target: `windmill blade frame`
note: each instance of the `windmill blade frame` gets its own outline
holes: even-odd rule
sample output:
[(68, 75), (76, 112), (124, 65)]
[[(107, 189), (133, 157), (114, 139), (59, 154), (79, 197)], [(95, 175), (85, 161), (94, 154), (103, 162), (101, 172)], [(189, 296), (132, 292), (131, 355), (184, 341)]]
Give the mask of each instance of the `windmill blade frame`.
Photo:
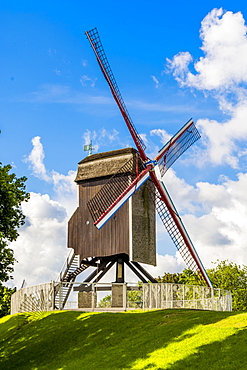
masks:
[[(156, 186), (156, 191), (153, 195), (154, 200), (156, 205), (156, 209), (160, 217), (162, 222), (176, 247), (180, 253), (182, 257), (188, 268), (199, 275), (201, 279), (206, 282), (208, 286), (212, 288), (213, 286), (201, 261), (189, 236), (180, 216), (179, 215), (163, 182), (157, 178), (156, 174), (152, 171), (151, 177)], [(155, 173), (158, 168), (157, 166)]]
[(91, 200), (86, 204), (94, 221), (94, 225), (100, 230), (103, 226), (142, 185), (148, 180), (150, 176), (149, 172), (151, 168), (151, 165), (144, 167), (139, 157), (137, 168), (138, 171), (135, 176), (131, 174), (131, 170), (133, 166), (133, 161), (129, 160), (119, 171), (119, 172), (114, 175), (109, 180)]
[(155, 159), (159, 166), (162, 177), (166, 172), (177, 159), (194, 143), (201, 137), (199, 132), (194, 124), (193, 120), (191, 118), (173, 137), (169, 140), (159, 152)]
[(90, 43), (102, 72), (109, 86), (113, 96), (118, 106), (126, 124), (136, 145), (141, 157), (144, 161), (148, 159), (144, 151), (145, 151), (146, 147), (143, 141), (137, 131), (132, 121), (124, 102), (117, 84), (113, 74), (102, 44), (98, 33), (97, 28), (91, 30), (86, 32), (85, 33)]
[[(97, 29), (95, 28), (85, 33), (93, 49), (102, 72), (109, 86), (113, 96), (118, 106), (126, 124), (135, 143), (145, 168), (125, 190), (115, 198), (107, 208), (100, 210), (101, 214), (94, 223), (98, 227), (102, 227), (107, 220), (124, 204), (135, 191), (139, 187), (150, 177), (154, 184), (157, 190), (155, 198), (157, 209), (162, 221), (173, 241), (190, 268), (199, 274), (209, 287), (213, 287), (211, 283), (189, 236), (161, 179), (162, 176), (181, 154), (201, 137), (191, 118), (184, 126), (159, 152), (154, 161), (150, 161), (145, 153), (145, 145), (133, 124), (123, 100), (103, 48)], [(97, 213), (97, 208), (100, 203), (98, 199), (95, 203)], [(157, 179), (156, 174), (158, 167), (160, 173)], [(93, 205), (95, 200), (91, 200)], [(94, 198), (96, 199), (99, 192)]]

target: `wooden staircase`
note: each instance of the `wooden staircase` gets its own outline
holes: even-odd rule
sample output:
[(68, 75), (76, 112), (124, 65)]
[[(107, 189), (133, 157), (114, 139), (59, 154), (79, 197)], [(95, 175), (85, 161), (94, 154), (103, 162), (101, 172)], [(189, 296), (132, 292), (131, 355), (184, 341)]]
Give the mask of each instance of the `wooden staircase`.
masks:
[(73, 250), (72, 250), (69, 255), (64, 264), (57, 280), (55, 284), (54, 295), (55, 309), (63, 309), (67, 301), (73, 287), (73, 284), (77, 276), (82, 272), (86, 270), (90, 266), (84, 264), (80, 265), (80, 256), (75, 254)]

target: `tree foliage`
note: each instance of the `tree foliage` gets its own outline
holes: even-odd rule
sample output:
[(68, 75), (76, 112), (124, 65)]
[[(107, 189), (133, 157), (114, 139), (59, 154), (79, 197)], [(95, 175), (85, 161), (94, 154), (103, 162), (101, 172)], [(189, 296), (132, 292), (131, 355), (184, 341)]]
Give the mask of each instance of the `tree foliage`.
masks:
[(29, 194), (26, 192), (25, 187), (26, 177), (17, 178), (15, 174), (10, 172), (12, 168), (9, 164), (4, 166), (0, 162), (0, 314), (7, 312), (10, 306), (10, 296), (14, 290), (3, 287), (2, 283), (7, 281), (11, 277), (10, 275), (13, 270), (14, 259), (13, 250), (9, 247), (9, 243), (15, 241), (18, 236), (18, 228), (24, 224), (25, 217), (22, 212), (21, 207), (21, 202), (29, 200)]
[(159, 275), (157, 279), (156, 279), (158, 283), (179, 283), (179, 279), (181, 274), (179, 273), (165, 273), (161, 278)]
[(218, 288), (226, 290), (231, 291), (232, 295), (232, 307), (234, 311), (238, 311), (247, 310), (247, 266), (242, 267), (233, 262), (225, 261), (218, 262), (217, 266), (213, 269), (206, 270), (210, 279), (214, 287), (214, 288)]
[(12, 249), (8, 247), (9, 242), (15, 241), (18, 236), (18, 228), (25, 223), (24, 222), (25, 217), (22, 212), (21, 207), (21, 202), (29, 200), (29, 194), (26, 192), (25, 187), (26, 177), (17, 178), (15, 174), (9, 171), (13, 168), (9, 165), (3, 166), (0, 162), (0, 282), (4, 282), (8, 280), (10, 276), (9, 275), (13, 270), (14, 258)]
[(102, 308), (105, 307), (111, 307), (111, 294), (110, 294), (108, 295), (107, 295), (101, 299), (98, 305), (98, 306)]
[(9, 314), (10, 313), (11, 297), (11, 296), (16, 290), (15, 288), (13, 289), (0, 285), (0, 317), (2, 317)]
[[(215, 262), (215, 268), (209, 269), (208, 268), (207, 273), (211, 281), (214, 288), (218, 288), (232, 292), (232, 309), (235, 311), (243, 311), (247, 310), (247, 266), (240, 266), (235, 263), (224, 260)], [(188, 269), (184, 269), (182, 273), (175, 274), (165, 273), (162, 277), (158, 277), (157, 282), (168, 282), (189, 285), (202, 285), (202, 282), (198, 276), (192, 270)]]
[(192, 270), (188, 269), (184, 269), (182, 273), (179, 274), (179, 282), (180, 284), (193, 285), (203, 285), (202, 281), (199, 277), (198, 274), (194, 273)]
[[(142, 305), (142, 291), (140, 290), (136, 290), (138, 291), (127, 291), (127, 297), (128, 307), (131, 308), (140, 308)], [(102, 298), (99, 303), (98, 306), (103, 308), (104, 307), (111, 307), (112, 303), (112, 295), (110, 294)]]

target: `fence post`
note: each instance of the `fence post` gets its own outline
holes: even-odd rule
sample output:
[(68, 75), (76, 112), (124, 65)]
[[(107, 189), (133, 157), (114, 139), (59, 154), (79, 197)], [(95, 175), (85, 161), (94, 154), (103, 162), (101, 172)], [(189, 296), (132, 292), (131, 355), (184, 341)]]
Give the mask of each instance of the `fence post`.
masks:
[(169, 308), (167, 307), (168, 301), (168, 297), (167, 299), (168, 295), (168, 287), (166, 282), (166, 307), (164, 308)]
[(174, 304), (174, 298), (173, 300), (174, 296), (174, 284), (171, 284), (171, 289), (172, 287), (171, 291), (172, 295), (171, 293), (171, 308), (173, 308)]
[(63, 309), (62, 308), (62, 296), (63, 284), (61, 281), (59, 284), (59, 310)]
[(156, 302), (155, 306), (157, 307), (155, 307), (157, 310), (158, 306), (158, 284), (153, 285), (155, 286), (156, 290)]
[(142, 284), (142, 308), (144, 311), (145, 307), (145, 301), (146, 297), (145, 294), (146, 296), (144, 285), (144, 283), (140, 283)]
[(127, 283), (125, 283), (127, 282), (123, 283), (123, 308), (125, 312), (127, 308)]
[(159, 284), (161, 285), (161, 290), (160, 295), (161, 293), (161, 299), (160, 304), (161, 302), (161, 308), (164, 309), (164, 284), (163, 283)]
[(205, 293), (203, 285), (201, 288), (201, 295), (202, 303), (202, 307), (204, 307), (204, 301)]
[(92, 283), (92, 311), (94, 311), (95, 307), (95, 283)]
[(51, 281), (52, 285), (51, 291), (53, 292), (51, 293), (52, 295), (51, 299), (52, 303), (52, 309), (54, 312), (55, 308), (55, 282), (53, 281)]
[(182, 289), (183, 287), (182, 292), (183, 292), (182, 297), (183, 301), (183, 305), (182, 305), (184, 309), (185, 294), (185, 287), (183, 284), (183, 286)]

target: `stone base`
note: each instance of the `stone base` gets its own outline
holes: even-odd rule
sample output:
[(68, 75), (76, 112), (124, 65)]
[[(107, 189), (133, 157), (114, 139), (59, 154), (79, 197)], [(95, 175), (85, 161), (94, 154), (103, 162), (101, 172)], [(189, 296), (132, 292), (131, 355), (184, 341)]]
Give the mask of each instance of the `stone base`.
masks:
[[(92, 292), (78, 292), (78, 308), (92, 308)], [(94, 302), (94, 307), (96, 307), (97, 298), (95, 293)]]
[(114, 284), (113, 282), (112, 287), (112, 307), (122, 307), (124, 306), (124, 302), (126, 302), (126, 297), (124, 297), (125, 291), (126, 293), (125, 286), (126, 285), (120, 284)]

